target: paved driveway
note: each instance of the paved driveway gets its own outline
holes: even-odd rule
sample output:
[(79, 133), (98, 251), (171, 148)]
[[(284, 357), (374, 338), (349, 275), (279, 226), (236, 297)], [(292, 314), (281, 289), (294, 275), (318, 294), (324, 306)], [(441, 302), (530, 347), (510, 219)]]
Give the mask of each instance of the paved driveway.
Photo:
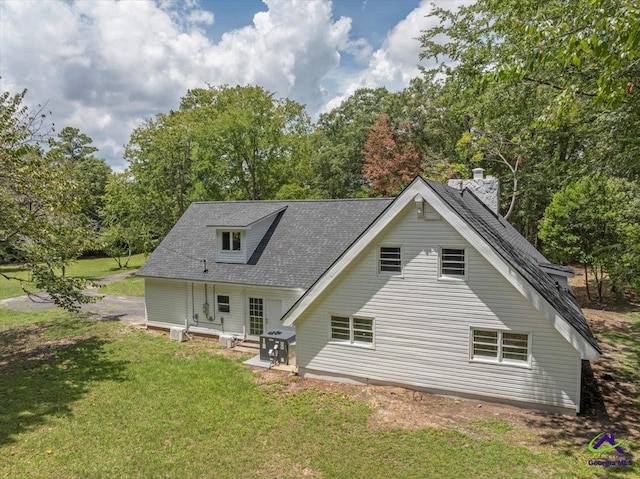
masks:
[[(145, 315), (144, 298), (140, 297), (126, 296), (105, 295), (95, 303), (82, 305), (81, 310), (86, 312), (93, 313), (89, 318), (99, 320), (118, 319), (127, 323), (140, 323), (145, 321)], [(30, 298), (25, 295), (17, 297), (0, 300), (0, 308), (4, 308), (12, 310), (24, 312), (41, 311), (52, 309), (56, 307), (49, 299), (48, 295), (41, 293), (38, 297)], [(97, 281), (98, 284), (107, 284), (134, 273), (135, 272), (128, 272), (125, 274), (117, 274)], [(91, 289), (84, 292), (90, 295), (99, 295), (99, 290)]]

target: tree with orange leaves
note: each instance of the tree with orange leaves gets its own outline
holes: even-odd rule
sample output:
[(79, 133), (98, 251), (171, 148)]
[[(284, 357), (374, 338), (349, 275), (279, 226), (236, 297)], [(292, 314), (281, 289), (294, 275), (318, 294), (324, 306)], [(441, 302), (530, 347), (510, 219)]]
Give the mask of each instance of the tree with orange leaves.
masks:
[(377, 122), (371, 129), (367, 140), (362, 150), (364, 161), (362, 174), (365, 180), (369, 182), (375, 195), (391, 196), (396, 194), (422, 171), (422, 158), (420, 153), (417, 149), (407, 138), (410, 128), (409, 123), (402, 123), (394, 132), (385, 115), (381, 115)]

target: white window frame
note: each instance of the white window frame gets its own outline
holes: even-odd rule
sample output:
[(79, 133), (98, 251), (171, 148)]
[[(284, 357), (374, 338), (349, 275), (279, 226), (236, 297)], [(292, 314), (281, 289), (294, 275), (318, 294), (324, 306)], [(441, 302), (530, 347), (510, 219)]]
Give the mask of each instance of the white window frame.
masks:
[[(399, 276), (403, 276), (404, 270), (404, 249), (402, 245), (394, 244), (380, 244), (377, 249), (377, 274), (382, 275)], [(382, 271), (382, 248), (395, 248), (399, 249), (400, 255), (399, 261), (400, 263), (400, 271)]]
[[(532, 355), (532, 332), (488, 328), (482, 327), (471, 327), (469, 335), (469, 362), (497, 364), (530, 368)], [(505, 334), (527, 335), (527, 360), (522, 360), (504, 358), (504, 347), (505, 349), (504, 338)], [(497, 333), (497, 349), (495, 357), (478, 355), (474, 356), (474, 344), (475, 346), (474, 335), (474, 331), (480, 331), (493, 333)]]
[[(243, 236), (241, 230), (221, 230), (220, 237), (220, 251), (227, 253), (233, 253), (235, 254), (243, 252)], [(229, 233), (229, 249), (224, 249), (224, 235)], [(234, 249), (234, 235), (239, 235), (239, 249)]]
[[(468, 248), (463, 246), (458, 246), (445, 245), (439, 246), (438, 253), (438, 279), (449, 280), (464, 281), (468, 279)], [(445, 274), (443, 271), (444, 250), (462, 250), (464, 253), (464, 274), (462, 275)]]
[[(332, 343), (372, 349), (375, 347), (375, 318), (361, 315), (351, 315), (339, 314), (330, 314), (328, 323), (329, 325), (329, 341)], [(334, 317), (339, 318), (348, 319), (349, 323), (348, 329), (349, 339), (341, 339), (333, 338), (333, 326), (332, 322)], [(355, 327), (355, 321), (362, 320), (371, 322), (371, 342), (359, 341), (355, 338), (356, 333), (359, 329)], [(341, 329), (347, 331), (346, 327)], [(370, 331), (360, 330), (364, 332), (368, 332)]]
[[(230, 295), (226, 294), (217, 294), (216, 296), (217, 308), (217, 312), (220, 313), (226, 314), (230, 314), (231, 306), (230, 308), (231, 302)], [(225, 297), (227, 298), (227, 302), (222, 302), (220, 301), (220, 297)], [(226, 306), (227, 307), (227, 311), (223, 311), (219, 308), (222, 306)]]

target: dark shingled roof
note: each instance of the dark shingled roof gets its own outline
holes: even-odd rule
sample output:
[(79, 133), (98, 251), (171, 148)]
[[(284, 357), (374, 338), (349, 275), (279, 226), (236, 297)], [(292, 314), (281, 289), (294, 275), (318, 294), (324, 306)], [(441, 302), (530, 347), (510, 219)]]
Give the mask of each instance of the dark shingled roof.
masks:
[(540, 253), (501, 216), (495, 214), (490, 210), (469, 190), (465, 189), (460, 191), (442, 184), (425, 180), (429, 187), (441, 198), (478, 234), (485, 239), (490, 246), (529, 282), (560, 314), (590, 344), (599, 352), (601, 351), (572, 292), (558, 285), (554, 279), (540, 268), (539, 263), (549, 263), (547, 259)]
[(276, 204), (269, 202), (236, 202), (234, 203), (225, 203), (225, 208), (220, 208), (212, 209), (207, 218), (209, 226), (226, 227), (246, 227), (287, 207), (280, 202)]
[[(192, 204), (139, 271), (140, 276), (284, 287), (309, 288), (385, 209), (394, 200), (390, 199), (351, 199), (345, 200), (202, 202)], [(283, 209), (247, 264), (216, 263), (216, 239), (212, 225), (229, 226), (245, 226)], [(208, 273), (204, 273), (204, 258), (207, 262)]]

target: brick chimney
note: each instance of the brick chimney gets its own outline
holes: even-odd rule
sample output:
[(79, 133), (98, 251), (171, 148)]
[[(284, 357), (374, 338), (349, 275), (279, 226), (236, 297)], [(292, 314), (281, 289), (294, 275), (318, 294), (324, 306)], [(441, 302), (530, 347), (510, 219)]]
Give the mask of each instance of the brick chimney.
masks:
[(499, 180), (492, 176), (484, 177), (484, 168), (473, 168), (473, 179), (464, 180), (460, 179), (452, 179), (448, 181), (448, 186), (459, 190), (468, 189), (474, 193), (490, 210), (499, 215)]

